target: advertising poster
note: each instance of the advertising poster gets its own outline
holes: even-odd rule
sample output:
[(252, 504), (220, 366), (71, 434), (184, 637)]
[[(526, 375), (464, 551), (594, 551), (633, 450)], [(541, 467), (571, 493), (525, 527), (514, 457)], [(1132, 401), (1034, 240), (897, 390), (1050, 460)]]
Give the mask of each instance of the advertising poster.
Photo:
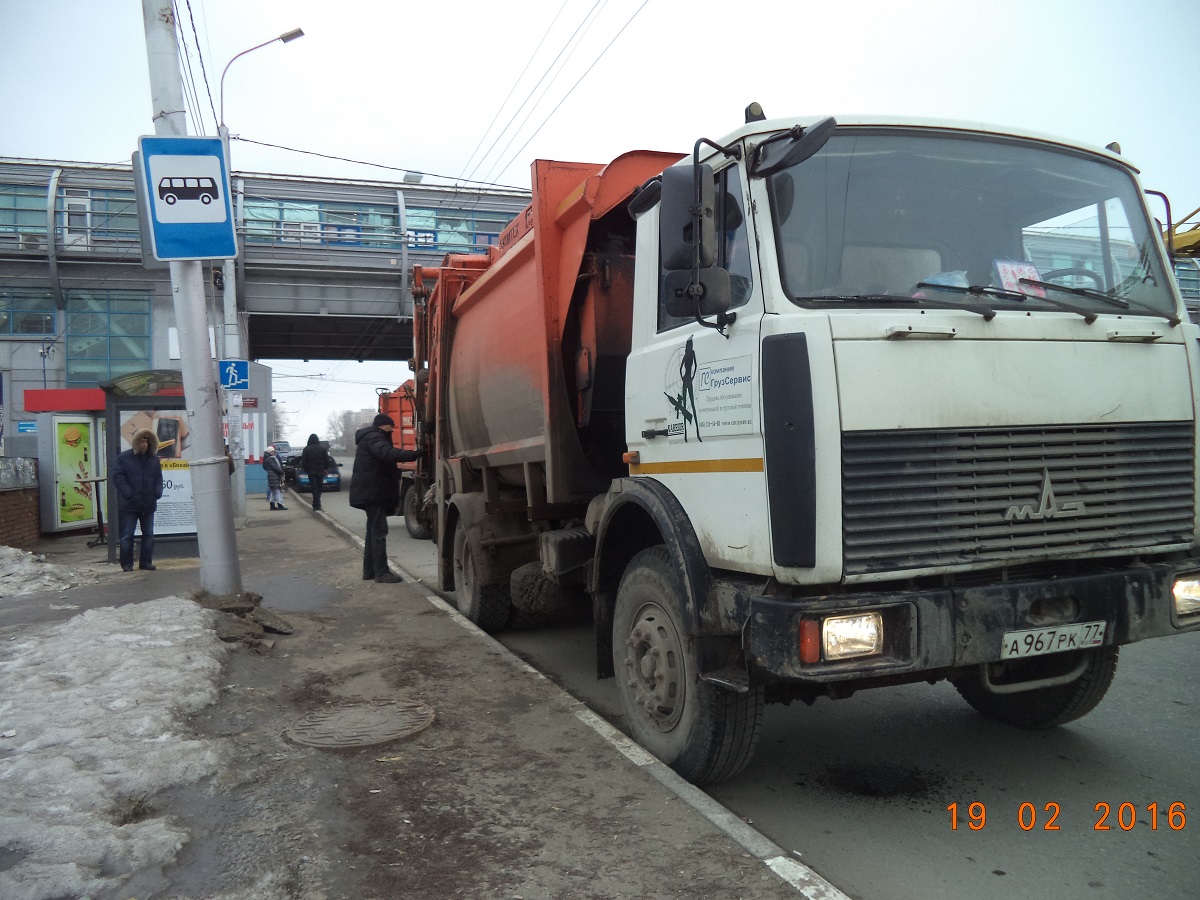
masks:
[(158, 451), (164, 482), (164, 492), (155, 512), (154, 529), (156, 535), (183, 534), (195, 534), (197, 526), (193, 498), (192, 480), (189, 462), (191, 443), (186, 413), (183, 409), (122, 410), (119, 415), (120, 427), (120, 452), (131, 449), (133, 434), (144, 428), (153, 431), (158, 439)]
[(96, 447), (93, 421), (88, 418), (57, 417), (53, 418), (54, 438), (54, 460), (57, 500), (55, 504), (57, 529), (96, 523), (96, 483), (93, 479), (96, 465)]

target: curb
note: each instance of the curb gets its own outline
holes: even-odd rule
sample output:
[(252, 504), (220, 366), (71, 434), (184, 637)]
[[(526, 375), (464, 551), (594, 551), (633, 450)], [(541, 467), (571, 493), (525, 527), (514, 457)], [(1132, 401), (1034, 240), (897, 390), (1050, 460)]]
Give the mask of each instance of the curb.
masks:
[[(502, 644), (478, 627), (389, 556), (389, 563), (410, 583), (421, 587), (425, 599), (474, 636), (486, 642), (492, 650), (518, 668), (549, 684), (564, 697), (568, 706), (575, 706), (575, 716), (594, 731), (629, 761), (646, 772), (790, 886), (808, 900), (851, 900), (851, 898), (705, 793), (684, 779), (561, 687), (552, 683), (540, 672), (513, 654)], [(364, 540), (323, 511), (313, 510), (309, 510), (360, 548), (366, 544)]]

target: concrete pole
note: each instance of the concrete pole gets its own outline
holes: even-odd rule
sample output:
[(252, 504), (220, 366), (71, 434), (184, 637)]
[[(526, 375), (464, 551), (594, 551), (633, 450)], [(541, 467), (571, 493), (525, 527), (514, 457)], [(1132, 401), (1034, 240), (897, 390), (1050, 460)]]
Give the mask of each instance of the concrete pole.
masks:
[[(239, 317), (237, 308), (236, 269), (234, 260), (226, 259), (222, 267), (223, 284), (222, 293), (223, 305), (222, 360), (242, 360)], [(230, 450), (235, 462), (232, 503), (235, 517), (246, 517), (247, 509), (245, 482), (245, 450), (243, 440), (241, 398), (227, 397), (226, 409), (230, 427), (229, 440)], [(222, 122), (217, 128), (224, 147), (226, 162), (232, 172), (229, 137), (229, 131)]]
[[(171, 281), (192, 452), (190, 462), (201, 564), (200, 571), (202, 589), (218, 596), (242, 592), (241, 573), (234, 528), (230, 484), (223, 450), (222, 429), (218, 391), (208, 341), (208, 320), (201, 261), (170, 262)], [(155, 130), (157, 136), (186, 136), (187, 129), (173, 8), (169, 0), (142, 0)]]

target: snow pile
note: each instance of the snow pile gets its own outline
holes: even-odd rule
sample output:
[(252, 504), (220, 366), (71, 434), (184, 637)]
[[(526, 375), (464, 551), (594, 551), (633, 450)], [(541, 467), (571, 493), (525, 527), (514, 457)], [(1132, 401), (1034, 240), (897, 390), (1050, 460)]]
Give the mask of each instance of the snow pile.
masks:
[(78, 570), (60, 565), (48, 563), (44, 555), (0, 545), (0, 599), (41, 591), (61, 590), (99, 581), (97, 574), (87, 567)]
[(155, 817), (141, 802), (161, 789), (207, 777), (219, 766), (215, 744), (180, 735), (180, 718), (217, 701), (217, 684), (225, 649), (212, 630), (215, 614), (188, 600), (172, 597), (132, 605), (88, 611), (62, 625), (32, 629), (0, 642), (0, 833), (0, 856), (9, 866), (0, 873), (0, 897), (15, 900), (79, 897), (118, 887), (128, 872), (170, 864), (189, 835), (178, 823)]

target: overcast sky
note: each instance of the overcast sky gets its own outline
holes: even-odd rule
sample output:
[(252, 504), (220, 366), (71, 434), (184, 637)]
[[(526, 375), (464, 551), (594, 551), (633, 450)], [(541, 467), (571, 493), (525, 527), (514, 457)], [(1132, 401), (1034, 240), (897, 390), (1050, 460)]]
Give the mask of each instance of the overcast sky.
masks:
[[(1200, 121), (1193, 90), (1200, 67), (1200, 4), (1194, 0), (865, 0), (841, 3), (788, 0), (744, 5), (698, 0), (486, 0), (456, 0), (455, 4), (358, 0), (176, 0), (199, 85), (200, 111), (190, 133), (213, 133), (223, 68), (238, 52), (299, 26), (306, 36), (287, 45), (276, 42), (236, 61), (224, 81), (224, 118), (233, 135), (232, 165), (242, 171), (399, 180), (403, 170), (527, 187), (530, 162), (537, 157), (604, 162), (629, 149), (687, 150), (700, 135), (716, 139), (741, 123), (745, 104), (756, 99), (773, 116), (880, 113), (986, 122), (1051, 133), (1102, 146), (1115, 140), (1142, 171), (1144, 186), (1168, 193), (1177, 217), (1200, 206), (1200, 180), (1194, 176)], [(139, 135), (153, 133), (141, 3), (135, 0), (0, 0), (0, 155), (94, 162), (127, 162)], [(373, 406), (375, 385), (395, 387), (408, 375), (402, 366), (295, 363), (292, 371), (330, 377), (276, 380), (277, 399), (298, 412), (296, 432), (324, 431), (329, 410)], [(361, 166), (312, 154), (378, 163)]]

